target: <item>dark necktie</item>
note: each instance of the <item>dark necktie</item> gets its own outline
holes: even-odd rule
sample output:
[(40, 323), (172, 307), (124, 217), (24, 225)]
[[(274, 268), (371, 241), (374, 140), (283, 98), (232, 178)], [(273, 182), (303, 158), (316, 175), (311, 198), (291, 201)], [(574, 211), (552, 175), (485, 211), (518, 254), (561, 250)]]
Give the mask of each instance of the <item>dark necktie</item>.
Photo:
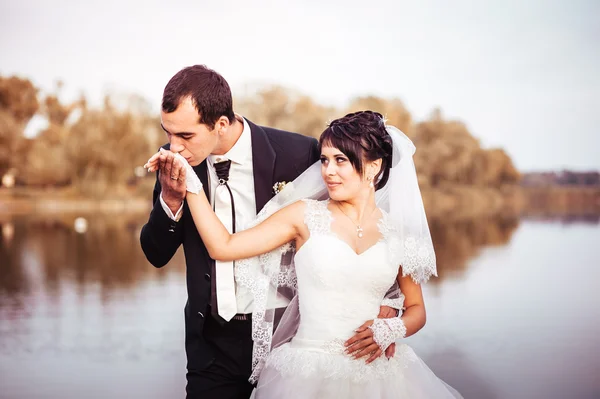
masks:
[(224, 185), (227, 189), (229, 193), (231, 201), (232, 223), (232, 234), (235, 233), (235, 209), (233, 195), (231, 189), (228, 184), (229, 178), (229, 174), (231, 163), (230, 159), (226, 161), (220, 162), (214, 164), (217, 176), (219, 179), (219, 185)]

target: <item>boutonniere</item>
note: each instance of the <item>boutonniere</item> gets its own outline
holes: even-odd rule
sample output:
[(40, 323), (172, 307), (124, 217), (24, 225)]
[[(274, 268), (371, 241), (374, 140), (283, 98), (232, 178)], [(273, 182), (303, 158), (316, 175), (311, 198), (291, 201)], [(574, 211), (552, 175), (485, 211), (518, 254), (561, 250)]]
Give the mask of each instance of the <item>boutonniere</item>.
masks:
[(273, 190), (275, 195), (279, 194), (285, 187), (288, 183), (289, 182), (281, 181), (283, 182), (278, 182), (273, 185)]

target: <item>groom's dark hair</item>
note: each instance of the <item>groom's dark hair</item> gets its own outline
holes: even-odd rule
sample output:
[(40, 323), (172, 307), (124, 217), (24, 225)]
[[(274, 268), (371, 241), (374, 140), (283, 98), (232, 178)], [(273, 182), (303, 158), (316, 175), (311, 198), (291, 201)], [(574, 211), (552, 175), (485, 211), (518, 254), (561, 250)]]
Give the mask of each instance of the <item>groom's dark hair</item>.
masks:
[(194, 65), (183, 69), (173, 76), (167, 84), (163, 92), (162, 107), (163, 112), (170, 113), (175, 111), (183, 99), (191, 97), (193, 103), (199, 114), (199, 122), (208, 125), (212, 130), (217, 120), (222, 116), (227, 117), (232, 124), (235, 119), (231, 90), (227, 82), (220, 74), (204, 65)]

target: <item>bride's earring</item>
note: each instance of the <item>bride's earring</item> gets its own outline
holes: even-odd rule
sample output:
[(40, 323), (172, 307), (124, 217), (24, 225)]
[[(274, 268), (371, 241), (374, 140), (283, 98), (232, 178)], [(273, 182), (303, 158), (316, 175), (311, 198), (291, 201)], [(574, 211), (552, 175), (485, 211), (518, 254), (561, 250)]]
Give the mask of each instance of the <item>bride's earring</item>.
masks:
[(369, 187), (373, 188), (374, 186), (373, 180), (373, 176), (367, 176), (367, 180), (371, 183), (369, 183)]

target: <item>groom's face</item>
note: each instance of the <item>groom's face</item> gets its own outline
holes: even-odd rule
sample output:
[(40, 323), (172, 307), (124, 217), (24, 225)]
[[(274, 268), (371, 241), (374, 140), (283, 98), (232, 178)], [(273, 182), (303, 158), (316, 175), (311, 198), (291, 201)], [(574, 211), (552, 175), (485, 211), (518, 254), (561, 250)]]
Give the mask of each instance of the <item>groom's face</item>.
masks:
[(170, 113), (161, 112), (161, 125), (166, 134), (170, 144), (171, 151), (179, 153), (187, 160), (190, 165), (197, 166), (209, 156), (219, 145), (219, 135), (216, 129), (210, 129), (208, 125), (199, 122), (200, 117), (190, 97), (183, 99), (175, 111)]

